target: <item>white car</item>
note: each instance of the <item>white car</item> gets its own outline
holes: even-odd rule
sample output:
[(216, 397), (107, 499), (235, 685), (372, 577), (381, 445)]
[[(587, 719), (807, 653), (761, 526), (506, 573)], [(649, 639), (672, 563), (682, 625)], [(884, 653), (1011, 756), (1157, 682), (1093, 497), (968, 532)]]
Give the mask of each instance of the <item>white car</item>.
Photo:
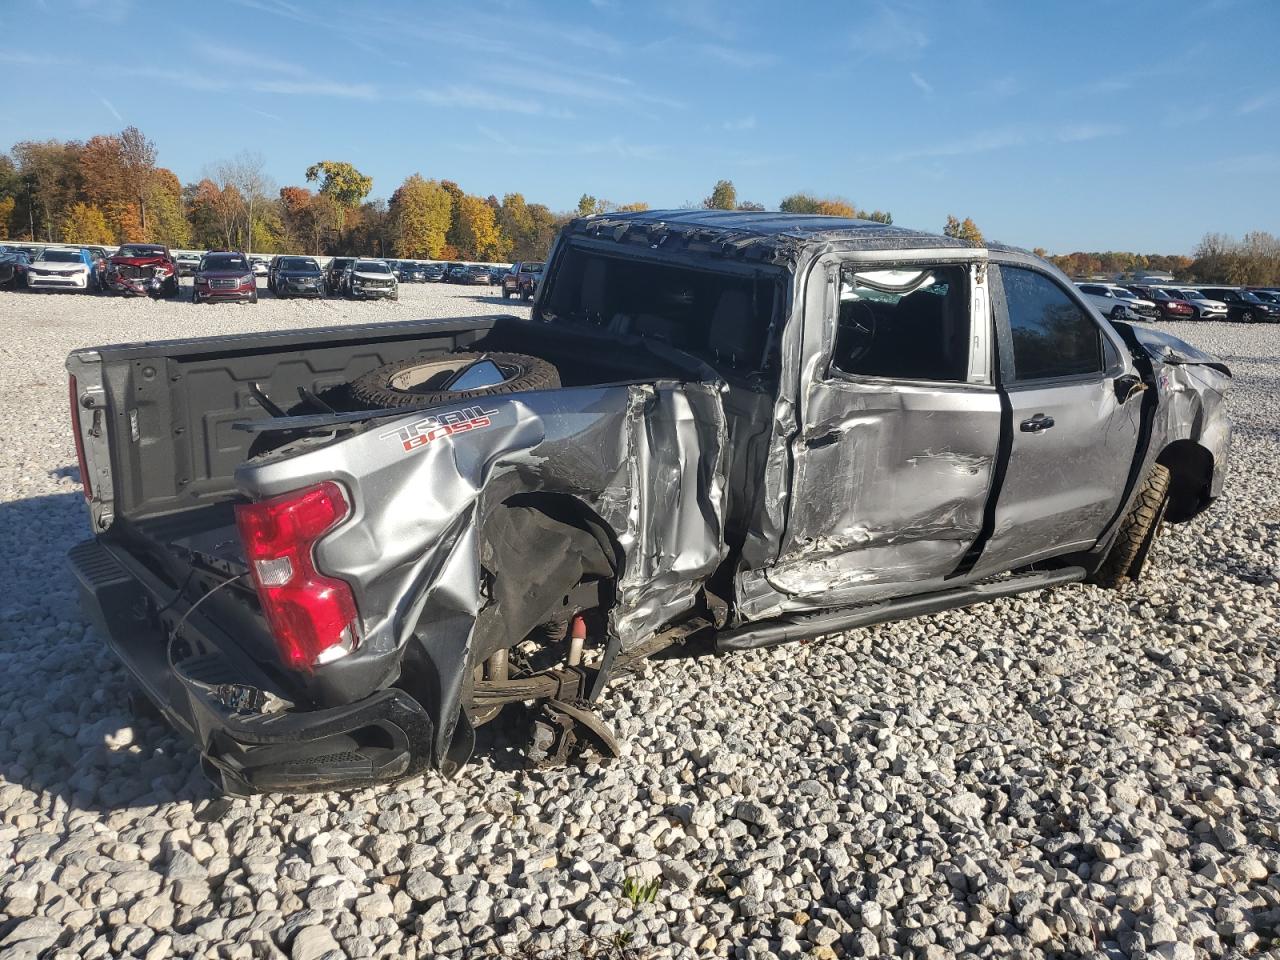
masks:
[(82, 249), (47, 247), (30, 265), (27, 272), (27, 284), (29, 289), (60, 289), (87, 290), (96, 283), (93, 266), (90, 258)]
[(251, 257), (250, 260), (251, 269), (256, 277), (266, 277), (269, 273), (269, 261), (256, 257)]
[(1164, 291), (1174, 298), (1183, 300), (1190, 304), (1196, 312), (1194, 316), (1197, 320), (1213, 320), (1226, 318), (1228, 314), (1228, 308), (1226, 303), (1205, 297), (1200, 291), (1191, 288), (1173, 287), (1162, 287)]
[(1154, 302), (1140, 298), (1131, 291), (1116, 284), (1101, 282), (1082, 282), (1076, 282), (1077, 289), (1105, 316), (1114, 320), (1157, 320), (1160, 311)]
[(361, 299), (381, 299), (399, 300), (398, 281), (386, 262), (382, 260), (358, 259), (350, 267), (347, 282), (347, 292), (349, 296)]

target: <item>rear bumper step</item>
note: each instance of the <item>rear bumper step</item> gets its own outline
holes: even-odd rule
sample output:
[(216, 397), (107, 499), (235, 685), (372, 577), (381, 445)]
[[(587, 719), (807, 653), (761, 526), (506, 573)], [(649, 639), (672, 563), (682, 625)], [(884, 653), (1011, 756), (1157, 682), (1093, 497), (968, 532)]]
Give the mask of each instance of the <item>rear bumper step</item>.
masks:
[(757, 624), (750, 624), (716, 634), (715, 643), (716, 652), (740, 651), (765, 648), (851, 629), (936, 613), (1002, 597), (1084, 580), (1087, 572), (1081, 567), (1066, 567), (1061, 569), (1018, 574), (934, 593), (789, 617)]
[(156, 708), (200, 750), (206, 773), (230, 794), (269, 791), (301, 792), (353, 788), (400, 779), (422, 771), (431, 763), (433, 723), (424, 708), (403, 690), (385, 688), (358, 702), (334, 707), (257, 712), (239, 705), (245, 691), (289, 699), (250, 660), (232, 655), (233, 643), (197, 608), (183, 624), (183, 636), (198, 653), (171, 664), (166, 629), (149, 613), (148, 589), (114, 554), (95, 539), (76, 545), (68, 554), (85, 612)]

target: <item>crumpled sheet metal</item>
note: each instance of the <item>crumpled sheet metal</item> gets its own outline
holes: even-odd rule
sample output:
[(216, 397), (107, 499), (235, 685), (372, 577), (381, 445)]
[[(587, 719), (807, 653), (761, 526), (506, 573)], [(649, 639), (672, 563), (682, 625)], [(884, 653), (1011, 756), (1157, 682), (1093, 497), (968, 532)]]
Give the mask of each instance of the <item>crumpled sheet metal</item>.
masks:
[[(459, 407), (474, 425), (452, 435), (439, 435), (438, 422), (455, 407), (440, 407), (434, 422), (417, 413), (402, 420), (382, 421), (351, 437), (284, 458), (246, 464), (237, 473), (237, 486), (250, 497), (270, 496), (330, 479), (342, 483), (351, 496), (355, 513), (316, 548), (319, 568), (352, 584), (364, 631), (360, 649), (326, 668), (326, 674), (344, 673), (370, 691), (389, 682), (398, 666), (398, 653), (423, 621), (417, 639), (430, 649), (437, 666), (466, 667), (476, 618), (485, 602), (480, 589), (480, 538), (486, 514), (521, 492), (570, 495), (587, 506), (614, 532), (624, 558), (611, 625), (624, 649), (643, 640), (696, 601), (701, 585), (724, 558), (724, 463), (727, 431), (716, 384), (660, 384), (586, 387), (468, 400)], [(406, 444), (435, 430), (436, 434), (409, 450)]]

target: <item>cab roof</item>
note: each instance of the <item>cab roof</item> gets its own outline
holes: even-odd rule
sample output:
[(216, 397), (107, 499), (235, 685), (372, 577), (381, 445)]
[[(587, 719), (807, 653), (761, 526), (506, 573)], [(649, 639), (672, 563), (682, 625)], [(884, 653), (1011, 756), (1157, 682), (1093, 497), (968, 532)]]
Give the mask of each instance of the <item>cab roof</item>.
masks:
[[(708, 253), (719, 247), (721, 255), (778, 262), (792, 259), (802, 246), (835, 242), (848, 249), (881, 250), (899, 248), (959, 249), (976, 247), (968, 241), (868, 220), (832, 216), (771, 212), (681, 209), (602, 214), (575, 219), (564, 228), (569, 235), (613, 240), (620, 243), (665, 244), (677, 239), (689, 247), (705, 248)], [(987, 249), (1010, 249), (997, 244), (985, 244)]]

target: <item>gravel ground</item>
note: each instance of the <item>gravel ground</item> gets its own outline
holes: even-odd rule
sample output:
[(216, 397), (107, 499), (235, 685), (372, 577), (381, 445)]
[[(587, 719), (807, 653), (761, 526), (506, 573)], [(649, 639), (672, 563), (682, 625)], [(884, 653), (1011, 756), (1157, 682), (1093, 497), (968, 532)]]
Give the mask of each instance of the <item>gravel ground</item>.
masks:
[(194, 754), (163, 724), (130, 716), (125, 675), (81, 617), (63, 556), (87, 531), (67, 424), (63, 356), (76, 345), (278, 327), (503, 310), (485, 288), (408, 287), (398, 305), (264, 300), (256, 306), (209, 306), (63, 295), (0, 294), (0, 623), (0, 957), (240, 957), (629, 956), (1068, 956), (1181, 958), (1265, 955), (1280, 950), (1280, 723), (1276, 667), (1280, 614), (1280, 369), (1278, 328), (1184, 323), (1176, 333), (1228, 358), (1238, 377), (1231, 405), (1238, 433), (1224, 501), (1193, 523), (1166, 530), (1141, 585), (1118, 594), (1080, 585), (801, 645), (725, 658), (658, 660), (615, 688), (601, 708), (628, 753), (612, 766), (534, 773), (513, 768), (508, 751), (494, 747), (449, 783), (433, 775), (359, 794), (221, 801), (203, 783)]

